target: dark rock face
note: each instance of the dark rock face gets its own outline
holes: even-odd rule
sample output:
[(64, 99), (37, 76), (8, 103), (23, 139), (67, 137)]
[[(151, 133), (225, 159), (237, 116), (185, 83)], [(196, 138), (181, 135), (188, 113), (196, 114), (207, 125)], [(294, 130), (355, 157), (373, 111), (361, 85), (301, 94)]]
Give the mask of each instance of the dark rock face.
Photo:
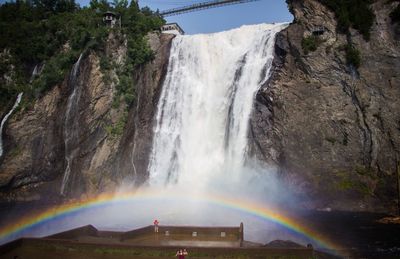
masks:
[(14, 194), (8, 192), (10, 190), (16, 188), (20, 189), (29, 184), (35, 186), (44, 180), (51, 181), (59, 176), (53, 172), (61, 172), (65, 161), (59, 159), (60, 157), (59, 153), (63, 154), (64, 147), (62, 140), (62, 123), (57, 112), (57, 107), (62, 105), (61, 96), (61, 88), (56, 85), (49, 94), (42, 98), (30, 111), (25, 113), (24, 116), (13, 117), (6, 130), (5, 146), (6, 150), (0, 171), (0, 185), (2, 191), (6, 191), (8, 196), (11, 196), (14, 200)]
[[(251, 122), (250, 136), (254, 155), (266, 161), (274, 163), (280, 168), (280, 174), (304, 201), (303, 206), (311, 208), (327, 208), (349, 210), (362, 210), (392, 212), (396, 210), (397, 204), (398, 169), (400, 145), (400, 78), (400, 45), (396, 35), (395, 25), (391, 24), (389, 14), (396, 4), (389, 4), (383, 0), (375, 2), (372, 7), (376, 16), (376, 20), (371, 32), (371, 40), (367, 43), (357, 31), (351, 30), (351, 40), (360, 52), (362, 61), (358, 71), (347, 65), (343, 48), (347, 41), (346, 35), (336, 33), (336, 22), (334, 13), (315, 0), (305, 1), (291, 0), (295, 21), (278, 35), (276, 47), (275, 69), (270, 80), (258, 93)], [(326, 31), (320, 37), (321, 42), (316, 51), (305, 54), (302, 48), (302, 39), (312, 33), (313, 28), (323, 25)]]
[[(65, 196), (70, 197), (93, 194), (106, 191), (112, 191), (124, 181), (137, 184), (143, 182), (146, 174), (147, 161), (151, 146), (153, 119), (163, 78), (165, 74), (169, 56), (169, 49), (173, 35), (150, 34), (149, 39), (150, 45), (157, 55), (153, 61), (133, 73), (137, 83), (136, 87), (137, 97), (132, 107), (128, 107), (128, 120), (121, 135), (111, 135), (107, 128), (119, 122), (127, 109), (124, 104), (113, 108), (113, 99), (116, 94), (115, 80), (104, 80), (104, 71), (101, 71), (99, 57), (94, 53), (88, 53), (80, 62), (73, 84), (67, 76), (63, 83), (55, 87), (33, 105), (33, 109), (18, 113), (10, 119), (5, 132), (5, 154), (0, 165), (0, 201), (46, 199), (53, 200), (61, 196), (60, 191), (67, 164), (66, 153), (71, 156), (70, 165), (71, 171), (65, 186)], [(122, 43), (111, 34), (107, 43), (106, 56), (118, 64), (126, 58), (126, 43)], [(74, 109), (71, 109), (70, 120), (66, 120), (68, 101), (74, 88), (79, 89)], [(68, 133), (72, 137), (66, 150), (66, 127), (68, 127)], [(110, 78), (116, 78), (115, 70), (108, 71)], [(136, 164), (136, 172), (131, 166)]]
[(149, 157), (152, 148), (153, 130), (153, 126), (159, 98), (163, 81), (167, 71), (170, 49), (173, 35), (169, 34), (160, 34), (162, 35), (150, 34), (149, 41), (151, 47), (157, 54), (153, 62), (143, 67), (134, 73), (138, 84), (137, 103), (130, 109), (126, 132), (121, 140), (125, 145), (121, 147), (118, 163), (118, 170), (122, 175), (127, 175), (131, 172), (130, 176), (134, 180), (136, 184), (141, 184), (146, 180), (148, 175), (147, 169)]

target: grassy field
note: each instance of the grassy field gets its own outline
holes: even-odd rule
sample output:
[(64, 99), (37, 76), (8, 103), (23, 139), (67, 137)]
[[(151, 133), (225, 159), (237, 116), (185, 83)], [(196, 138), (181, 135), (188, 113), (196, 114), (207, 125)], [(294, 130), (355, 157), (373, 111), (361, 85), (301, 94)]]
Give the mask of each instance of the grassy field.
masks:
[[(48, 259), (46, 258), (65, 259), (69, 258), (80, 259), (96, 258), (107, 259), (120, 259), (135, 258), (139, 259), (164, 258), (175, 258), (175, 254), (179, 247), (140, 247), (121, 245), (87, 244), (70, 241), (58, 240), (34, 239), (24, 239), (9, 244), (1, 248), (0, 253), (0, 258), (8, 258), (12, 259), (31, 258)], [(244, 248), (224, 248), (188, 247), (189, 256), (187, 258), (199, 259), (212, 258), (218, 259), (229, 258), (235, 259), (270, 258), (278, 259), (317, 258), (323, 258), (313, 254), (313, 251), (309, 249), (288, 249)]]

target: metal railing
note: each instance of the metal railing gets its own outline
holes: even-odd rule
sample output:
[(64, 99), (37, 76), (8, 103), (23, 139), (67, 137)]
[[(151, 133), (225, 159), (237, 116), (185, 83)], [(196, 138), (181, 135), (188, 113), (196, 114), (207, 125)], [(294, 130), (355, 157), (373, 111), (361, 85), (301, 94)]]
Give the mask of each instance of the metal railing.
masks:
[(210, 1), (181, 7), (177, 8), (170, 9), (163, 11), (160, 12), (160, 15), (164, 17), (169, 16), (177, 15), (190, 12), (196, 11), (213, 8), (237, 4), (251, 2), (258, 1), (260, 0), (213, 0), (215, 1)]

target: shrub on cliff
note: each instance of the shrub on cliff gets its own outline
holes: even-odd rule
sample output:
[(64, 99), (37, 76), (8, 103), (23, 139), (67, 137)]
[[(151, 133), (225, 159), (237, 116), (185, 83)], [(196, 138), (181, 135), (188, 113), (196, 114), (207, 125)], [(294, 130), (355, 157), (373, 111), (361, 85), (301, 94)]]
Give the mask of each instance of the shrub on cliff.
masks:
[(355, 48), (352, 44), (347, 44), (345, 47), (345, 53), (346, 61), (348, 65), (352, 65), (356, 68), (360, 67), (361, 59), (359, 50)]
[[(89, 50), (104, 51), (104, 42), (110, 30), (103, 24), (102, 17), (103, 12), (109, 10), (117, 12), (123, 17), (121, 30), (126, 36), (128, 44), (128, 64), (135, 66), (145, 63), (153, 57), (150, 49), (144, 39), (145, 35), (150, 31), (157, 29), (164, 23), (163, 19), (148, 9), (140, 10), (133, 0), (129, 6), (127, 0), (115, 0), (112, 7), (106, 0), (92, 0), (89, 7), (80, 8), (73, 0), (36, 0), (32, 1), (18, 1), (14, 3), (6, 3), (0, 6), (0, 51), (9, 50), (11, 57), (11, 66), (2, 66), (0, 78), (12, 68), (13, 82), (18, 82), (19, 87), (29, 96), (36, 97), (63, 80), (80, 54)], [(32, 89), (28, 84), (30, 76), (29, 72), (35, 64), (45, 63), (44, 69), (41, 76), (34, 81)], [(9, 100), (14, 97), (16, 90), (16, 84), (9, 84), (2, 91), (2, 100)]]
[(47, 60), (46, 64), (44, 67), (40, 77), (35, 80), (32, 85), (32, 91), (29, 91), (25, 94), (30, 94), (30, 97), (37, 97), (50, 89), (58, 83), (63, 81), (65, 74), (75, 62), (77, 57), (80, 53), (68, 52), (61, 52)]
[(317, 37), (313, 35), (306, 37), (302, 39), (302, 48), (304, 53), (307, 54), (310, 52), (316, 51), (321, 42), (321, 40)]
[(363, 36), (365, 40), (369, 40), (370, 36), (370, 30), (373, 24), (375, 17), (373, 12), (370, 7), (370, 5), (374, 0), (318, 0), (329, 8), (335, 13), (338, 23), (338, 28), (339, 32), (343, 33), (347, 33), (350, 27), (352, 27), (359, 31)]

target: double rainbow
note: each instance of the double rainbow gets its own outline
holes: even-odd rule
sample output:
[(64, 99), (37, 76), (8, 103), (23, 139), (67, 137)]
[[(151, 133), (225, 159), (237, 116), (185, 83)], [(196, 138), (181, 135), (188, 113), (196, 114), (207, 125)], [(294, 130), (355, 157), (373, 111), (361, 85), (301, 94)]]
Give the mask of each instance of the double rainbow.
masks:
[[(71, 214), (84, 210), (109, 205), (115, 203), (131, 202), (166, 199), (166, 193), (161, 191), (147, 189), (143, 189), (135, 192), (113, 193), (107, 193), (91, 198), (71, 202), (47, 209), (41, 212), (18, 219), (17, 221), (6, 226), (0, 230), (0, 241), (12, 236), (16, 236), (29, 229), (58, 218), (65, 217)], [(305, 226), (299, 221), (288, 217), (283, 213), (276, 209), (271, 209), (256, 203), (250, 201), (231, 198), (213, 194), (209, 194), (198, 196), (185, 196), (174, 194), (168, 194), (168, 199), (176, 200), (195, 201), (200, 201), (246, 213), (280, 225), (299, 235), (304, 237), (312, 242), (317, 246), (324, 249), (334, 251), (340, 250), (340, 246), (336, 244), (321, 234)]]

